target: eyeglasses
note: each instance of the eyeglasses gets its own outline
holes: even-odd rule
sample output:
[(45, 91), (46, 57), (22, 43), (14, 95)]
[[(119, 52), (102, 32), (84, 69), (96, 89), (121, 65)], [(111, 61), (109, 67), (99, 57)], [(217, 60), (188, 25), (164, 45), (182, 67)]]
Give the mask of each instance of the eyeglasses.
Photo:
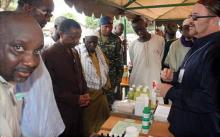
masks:
[(44, 16), (46, 17), (50, 17), (49, 18), (53, 16), (53, 14), (52, 13), (48, 11), (44, 11), (40, 9), (35, 7), (36, 10)]
[(193, 21), (195, 21), (199, 19), (200, 18), (209, 18), (216, 17), (218, 16), (212, 15), (201, 16), (197, 15), (189, 15), (188, 18), (192, 18)]

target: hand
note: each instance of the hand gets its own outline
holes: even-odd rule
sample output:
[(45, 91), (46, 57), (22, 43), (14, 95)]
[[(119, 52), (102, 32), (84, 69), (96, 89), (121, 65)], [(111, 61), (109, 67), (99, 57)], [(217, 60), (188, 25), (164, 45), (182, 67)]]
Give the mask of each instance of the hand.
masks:
[(160, 97), (165, 97), (170, 88), (173, 87), (171, 84), (160, 83), (162, 84), (157, 84), (156, 86), (157, 92), (157, 96)]
[(170, 82), (173, 80), (173, 70), (166, 68), (164, 68), (161, 72), (161, 78), (163, 81)]
[(88, 93), (87, 93), (83, 95), (80, 95), (79, 101), (80, 107), (88, 106), (89, 102), (90, 104), (90, 99), (91, 99)]
[(127, 45), (127, 40), (125, 39), (123, 40), (122, 41), (122, 45)]

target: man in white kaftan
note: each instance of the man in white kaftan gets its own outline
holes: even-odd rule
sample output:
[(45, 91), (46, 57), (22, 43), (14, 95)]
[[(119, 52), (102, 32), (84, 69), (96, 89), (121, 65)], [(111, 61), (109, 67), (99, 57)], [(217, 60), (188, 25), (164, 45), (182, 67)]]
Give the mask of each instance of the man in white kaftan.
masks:
[(163, 56), (163, 52), (164, 46), (165, 43), (163, 38), (157, 35), (153, 35), (148, 33), (145, 28), (146, 26), (145, 21), (141, 18), (135, 18), (132, 22), (132, 27), (139, 37), (138, 39), (132, 42), (129, 48), (129, 52), (131, 63), (133, 67), (131, 72), (129, 84), (139, 86), (137, 85), (148, 86), (150, 89), (152, 86), (152, 81), (155, 81), (160, 82), (161, 61)]
[(25, 101), (22, 120), (21, 127), (23, 136), (26, 137), (56, 137), (62, 133), (64, 131), (65, 127), (59, 111), (57, 106), (53, 91), (52, 83), (49, 72), (47, 70), (42, 60), (42, 58), (40, 64), (38, 67), (31, 76), (28, 80), (23, 83), (17, 85), (17, 92), (21, 93), (25, 91), (24, 101)]

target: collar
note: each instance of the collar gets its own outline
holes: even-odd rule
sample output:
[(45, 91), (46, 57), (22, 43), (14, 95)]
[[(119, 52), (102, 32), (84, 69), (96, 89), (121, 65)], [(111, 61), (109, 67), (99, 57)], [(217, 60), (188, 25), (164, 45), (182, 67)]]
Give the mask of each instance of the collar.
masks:
[(207, 42), (210, 42), (210, 44), (216, 41), (220, 38), (220, 31), (216, 32), (215, 32), (201, 38), (200, 38), (195, 41), (195, 46), (198, 48), (203, 46), (206, 45)]
[(0, 82), (3, 84), (7, 84), (8, 83), (0, 74)]
[(6, 89), (7, 88), (9, 92), (6, 93), (10, 96), (10, 97), (13, 103), (13, 105), (16, 105), (16, 100), (14, 94), (15, 94), (15, 90), (13, 89), (15, 89), (15, 85), (12, 84), (8, 82), (1, 76), (0, 77), (0, 81), (3, 85), (3, 87), (4, 85)]
[(196, 38), (194, 38), (187, 40), (186, 37), (182, 36), (180, 39), (182, 44), (183, 44), (184, 47), (192, 47), (194, 43), (195, 39)]
[(9, 88), (14, 88), (15, 86), (15, 85), (8, 82), (0, 75), (0, 82), (4, 85), (5, 85)]

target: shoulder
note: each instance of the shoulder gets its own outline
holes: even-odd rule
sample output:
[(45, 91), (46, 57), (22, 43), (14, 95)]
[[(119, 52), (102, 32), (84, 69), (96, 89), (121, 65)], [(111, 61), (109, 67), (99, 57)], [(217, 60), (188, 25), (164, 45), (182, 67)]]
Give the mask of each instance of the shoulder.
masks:
[(44, 59), (49, 57), (57, 55), (55, 56), (58, 56), (60, 54), (62, 46), (58, 43), (53, 44), (51, 47), (50, 47), (44, 51), (43, 51), (42, 55)]
[(158, 35), (153, 34), (152, 33), (151, 38), (149, 42), (154, 45), (158, 47), (163, 48), (165, 46), (165, 42), (164, 38)]
[(130, 43), (130, 46), (133, 46), (141, 42), (138, 41), (138, 39), (136, 39)]
[(78, 53), (79, 55), (88, 54), (87, 50), (84, 44), (81, 44), (77, 46), (76, 45), (75, 49)]
[(180, 39), (176, 39), (178, 40), (173, 41), (171, 44), (170, 48), (174, 48), (182, 45)]
[(152, 34), (151, 33), (151, 37), (154, 41), (155, 40), (162, 42), (165, 42), (164, 38), (158, 35)]
[(134, 41), (132, 41), (129, 45), (128, 50), (129, 48), (129, 51), (133, 50), (134, 45), (135, 47), (136, 41), (135, 39)]

